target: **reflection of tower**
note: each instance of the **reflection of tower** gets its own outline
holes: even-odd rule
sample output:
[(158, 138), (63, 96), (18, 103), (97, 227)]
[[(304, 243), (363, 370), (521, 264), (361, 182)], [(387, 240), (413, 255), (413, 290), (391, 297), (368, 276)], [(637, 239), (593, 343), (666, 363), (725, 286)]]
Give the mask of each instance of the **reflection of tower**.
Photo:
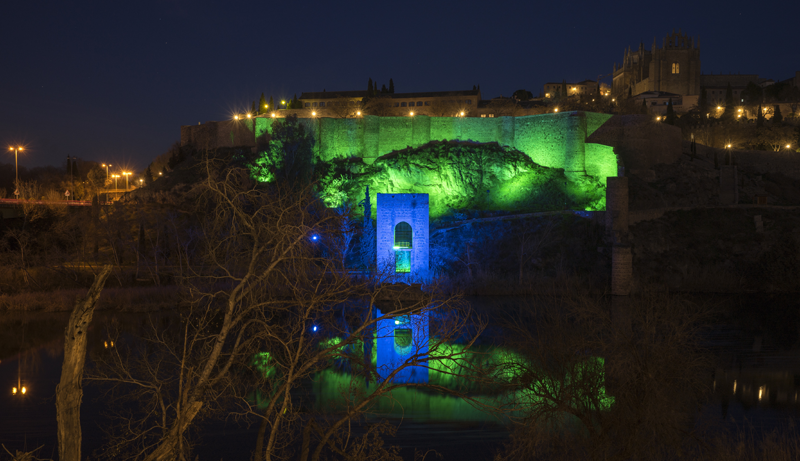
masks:
[(377, 196), (377, 258), (378, 270), (391, 274), (403, 275), (415, 279), (425, 278), (428, 272), (429, 254), (429, 194), (379, 194)]
[[(407, 365), (395, 374), (392, 382), (417, 383), (423, 383), (428, 382), (428, 374), (427, 359), (419, 361), (419, 365), (409, 365), (405, 362), (411, 357), (427, 357), (429, 344), (429, 323), (427, 310), (417, 311), (419, 313), (409, 313), (405, 315), (395, 315), (378, 321), (376, 338), (377, 370), (382, 379), (387, 379), (391, 373), (401, 366)], [(376, 312), (378, 317), (384, 314), (380, 309)]]

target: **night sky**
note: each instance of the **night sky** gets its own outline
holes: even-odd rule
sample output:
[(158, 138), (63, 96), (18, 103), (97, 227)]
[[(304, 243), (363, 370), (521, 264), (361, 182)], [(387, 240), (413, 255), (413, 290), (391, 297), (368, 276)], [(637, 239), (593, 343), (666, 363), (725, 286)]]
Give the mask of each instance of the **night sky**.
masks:
[(381, 85), (393, 78), (397, 92), (470, 89), (479, 83), (484, 98), (506, 95), (522, 87), (537, 95), (546, 81), (580, 81), (611, 73), (613, 62), (621, 62), (624, 47), (637, 47), (641, 40), (649, 50), (655, 35), (659, 43), (674, 28), (700, 38), (703, 73), (742, 72), (782, 81), (800, 70), (797, 21), (800, 16), (800, 2), (789, 0), (774, 2), (536, 2), (476, 1), (266, 2), (253, 1), (212, 3), (180, 0), (157, 2), (47, 2), (7, 0), (1, 8), (0, 141), (5, 144), (22, 143), (28, 148), (19, 163), (24, 166), (61, 165), (67, 155), (141, 169), (179, 139), (181, 125), (229, 118), (234, 110), (247, 110), (262, 92), (279, 100), (306, 91), (364, 90), (370, 76)]

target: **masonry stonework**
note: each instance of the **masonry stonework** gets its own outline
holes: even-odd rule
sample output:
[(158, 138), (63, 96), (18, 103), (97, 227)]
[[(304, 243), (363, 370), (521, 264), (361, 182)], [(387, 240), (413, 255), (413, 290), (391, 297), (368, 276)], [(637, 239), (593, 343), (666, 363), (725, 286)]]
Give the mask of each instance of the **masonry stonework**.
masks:
[(427, 278), (429, 263), (429, 194), (386, 194), (378, 193), (376, 201), (377, 207), (377, 262), (379, 271), (385, 271), (390, 274), (394, 274), (396, 253), (406, 249), (394, 249), (395, 228), (402, 222), (408, 223), (412, 227), (411, 270), (407, 276), (413, 279)]
[[(299, 120), (315, 138), (316, 157), (326, 161), (357, 157), (370, 164), (380, 156), (409, 147), (418, 147), (431, 141), (448, 140), (470, 141), (480, 143), (496, 143), (522, 151), (538, 164), (552, 168), (563, 168), (567, 175), (617, 176), (617, 157), (605, 138), (587, 144), (587, 138), (604, 126), (612, 115), (582, 112), (565, 112), (556, 114), (546, 114), (515, 117), (476, 118), (472, 117), (389, 117), (367, 116), (355, 118), (307, 118)], [(181, 145), (193, 145), (198, 148), (229, 147), (253, 147), (268, 137), (275, 119), (258, 117), (254, 119), (209, 123), (202, 125), (181, 127)]]

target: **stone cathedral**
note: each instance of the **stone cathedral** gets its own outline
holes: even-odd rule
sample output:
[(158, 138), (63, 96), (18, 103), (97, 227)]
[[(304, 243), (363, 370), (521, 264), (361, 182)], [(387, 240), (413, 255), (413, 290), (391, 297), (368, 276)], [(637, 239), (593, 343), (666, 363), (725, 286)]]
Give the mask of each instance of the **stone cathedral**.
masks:
[(633, 96), (648, 91), (658, 91), (678, 94), (684, 96), (699, 95), (701, 70), (699, 40), (673, 30), (672, 34), (665, 37), (662, 46), (658, 47), (654, 37), (652, 50), (646, 50), (641, 42), (638, 49), (632, 51), (630, 47), (625, 51), (621, 67), (614, 63), (612, 94), (617, 96), (626, 97), (629, 93)]

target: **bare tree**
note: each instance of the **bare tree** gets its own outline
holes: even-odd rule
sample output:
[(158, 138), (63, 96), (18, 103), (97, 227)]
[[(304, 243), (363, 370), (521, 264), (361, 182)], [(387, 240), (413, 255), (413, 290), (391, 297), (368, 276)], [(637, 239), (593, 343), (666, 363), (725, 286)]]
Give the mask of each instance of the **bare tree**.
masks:
[(488, 110), (497, 117), (504, 116), (517, 116), (521, 114), (523, 110), (516, 100), (511, 98), (495, 98), (490, 101), (487, 106), (487, 110)]
[(65, 337), (64, 358), (62, 367), (61, 378), (56, 390), (56, 404), (58, 425), (59, 461), (81, 461), (81, 445), (82, 437), (80, 419), (80, 409), (83, 392), (81, 384), (83, 377), (88, 330), (91, 322), (94, 310), (106, 280), (111, 271), (112, 266), (105, 266), (97, 276), (85, 299), (79, 301), (74, 308), (65, 331)]
[[(186, 459), (191, 451), (190, 430), (199, 416), (226, 415), (234, 408), (237, 415), (261, 421), (256, 449), (257, 459), (287, 455), (294, 440), (301, 446), (300, 459), (319, 460), (323, 452), (356, 449), (337, 445), (342, 439), (337, 435), (370, 408), (374, 399), (403, 386), (426, 384), (397, 382), (396, 377), (410, 367), (426, 367), (426, 362), (443, 356), (457, 362), (464, 351), (447, 349), (444, 342), (454, 340), (471, 322), (469, 310), (431, 285), (425, 292), (406, 285), (386, 295), (391, 279), (379, 274), (374, 278), (353, 278), (344, 263), (345, 253), (343, 215), (323, 207), (310, 191), (275, 184), (253, 185), (247, 171), (227, 170), (217, 174), (209, 164), (205, 193), (196, 201), (203, 231), (203, 257), (194, 259), (186, 270), (188, 310), (181, 313), (181, 320), (165, 327), (151, 317), (141, 341), (97, 355), (91, 380), (113, 384), (110, 399), (132, 399), (140, 404), (135, 412), (122, 415), (105, 453), (110, 457), (140, 459)], [(345, 360), (356, 382), (367, 380), (376, 384), (371, 394), (360, 393), (348, 410), (323, 424), (299, 411), (293, 391), (313, 374)], [(419, 319), (431, 316), (430, 338), (414, 337), (412, 352), (400, 363), (374, 367), (363, 351), (383, 322), (402, 317)], [(267, 407), (259, 407), (252, 397), (253, 389), (260, 389)], [(410, 300), (397, 305), (393, 300), (406, 298)], [(471, 332), (482, 331), (479, 323)], [(376, 447), (377, 453), (390, 453)], [(253, 367), (254, 356), (260, 366)]]
[(395, 115), (395, 111), (393, 105), (393, 101), (389, 94), (379, 95), (376, 96), (369, 99), (363, 106), (363, 113), (367, 115), (384, 116), (388, 116)]
[(560, 299), (536, 300), (521, 308), (505, 325), (509, 347), (518, 353), (486, 373), (498, 376), (513, 376), (508, 382), (512, 391), (503, 409), (515, 411), (517, 425), (508, 444), (497, 460), (535, 459), (659, 459), (668, 454), (679, 452), (686, 443), (697, 442), (693, 426), (699, 405), (708, 391), (705, 377), (711, 362), (698, 347), (698, 331), (708, 311), (666, 293), (652, 292), (633, 297), (616, 297), (623, 305), (610, 310), (603, 299), (585, 295), (578, 286), (557, 287), (564, 297)]
[(328, 116), (336, 118), (351, 118), (357, 116), (357, 112), (362, 110), (362, 106), (361, 101), (358, 101), (351, 98), (341, 97), (337, 97), (327, 102), (323, 113)]

